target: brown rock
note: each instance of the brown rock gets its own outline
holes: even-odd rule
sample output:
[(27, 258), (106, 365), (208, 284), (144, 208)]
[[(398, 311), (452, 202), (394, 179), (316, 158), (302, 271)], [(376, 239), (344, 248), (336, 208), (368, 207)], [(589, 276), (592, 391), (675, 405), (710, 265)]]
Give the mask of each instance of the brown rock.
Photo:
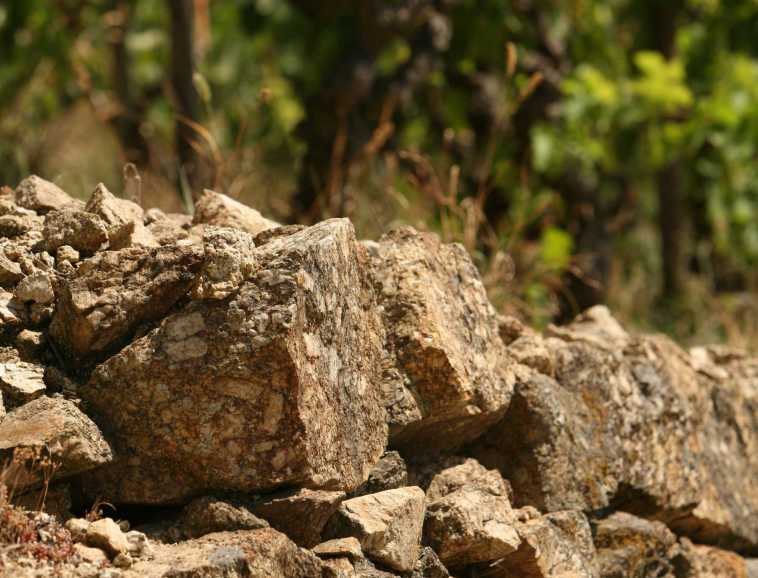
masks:
[(424, 491), (417, 487), (405, 487), (350, 499), (343, 502), (327, 528), (327, 535), (337, 537), (353, 536), (359, 540), (363, 551), (368, 557), (390, 568), (403, 572), (412, 570), (416, 563), (420, 549), (422, 527), (424, 520)]
[(36, 363), (24, 362), (17, 357), (11, 361), (0, 362), (0, 391), (9, 410), (29, 402), (43, 395), (46, 389), (44, 381), (44, 368)]
[(67, 208), (80, 209), (83, 203), (77, 199), (74, 199), (53, 183), (46, 181), (35, 175), (32, 175), (23, 180), (18, 186), (15, 192), (15, 202), (22, 207), (35, 211), (40, 214), (44, 214), (52, 210), (57, 210)]
[(689, 578), (752, 578), (749, 574), (749, 568), (746, 560), (736, 553), (702, 545), (696, 545), (685, 538), (681, 542), (681, 551), (684, 562), (679, 565), (677, 576), (685, 576)]
[(14, 295), (16, 300), (22, 303), (36, 303), (42, 305), (47, 305), (53, 302), (55, 298), (50, 276), (46, 273), (42, 272), (38, 272), (23, 278), (18, 284), (15, 289)]
[(84, 210), (100, 216), (105, 223), (110, 248), (114, 250), (135, 246), (154, 247), (158, 244), (144, 225), (144, 211), (139, 205), (129, 200), (119, 198), (110, 193), (104, 185), (100, 182), (93, 192)]
[(424, 528), (424, 542), (433, 548), (445, 566), (452, 568), (459, 568), (478, 562), (494, 561), (516, 551), (521, 541), (515, 527), (515, 518), (507, 497), (494, 495), (474, 487), (465, 486), (460, 489), (428, 503)]
[(24, 361), (30, 361), (38, 359), (42, 354), (44, 350), (46, 342), (45, 336), (42, 332), (25, 329), (17, 334), (14, 343), (19, 353), (19, 357)]
[(498, 337), (496, 314), (488, 300), (477, 270), (462, 247), (454, 244), (442, 244), (435, 235), (417, 232), (411, 228), (402, 228), (384, 235), (378, 243), (367, 244), (372, 255), (372, 269), (387, 333), (386, 346), (389, 353), (383, 377), (385, 403), (388, 408), (391, 442), (407, 452), (455, 447), (476, 438), (501, 417), (508, 405), (515, 380), (513, 364)]
[(114, 434), (119, 452), (128, 458), (88, 478), (94, 491), (122, 502), (153, 503), (178, 502), (192, 495), (213, 490), (264, 491), (295, 484), (312, 488), (352, 490), (364, 481), (387, 443), (384, 414), (374, 387), (380, 344), (371, 291), (363, 279), (364, 258), (348, 220), (330, 220), (267, 244), (257, 250), (258, 273), (225, 301), (195, 301), (163, 320), (160, 326), (99, 366), (81, 392), (97, 416)]
[[(61, 398), (40, 397), (7, 414), (0, 424), (0, 458), (7, 459), (12, 455), (14, 450), (27, 450), (33, 454), (50, 457), (53, 462), (60, 465), (53, 471), (52, 479), (56, 479), (90, 470), (107, 463), (112, 459), (111, 450), (94, 423), (71, 402)], [(13, 465), (14, 470), (7, 479), (15, 479), (16, 488), (22, 489), (40, 481), (43, 475), (39, 468), (28, 469), (25, 464)]]
[(167, 578), (180, 576), (184, 578), (227, 578), (235, 576), (243, 576), (247, 578), (321, 578), (321, 561), (310, 552), (299, 548), (284, 535), (270, 528), (264, 529), (216, 533), (174, 545), (156, 545), (151, 559), (135, 562), (130, 569), (123, 573), (123, 578)]
[(71, 363), (99, 357), (114, 350), (133, 334), (140, 324), (159, 320), (192, 287), (203, 260), (202, 247), (170, 245), (159, 248), (133, 247), (121, 250), (100, 253), (80, 264), (74, 276), (62, 283), (56, 310), (50, 328), (50, 336)]
[(267, 520), (273, 527), (282, 532), (299, 545), (305, 547), (312, 547), (320, 542), (323, 529), (342, 501), (345, 497), (345, 492), (303, 489), (271, 495), (264, 497), (254, 505), (253, 510), (255, 514)]
[(73, 547), (77, 555), (83, 560), (97, 566), (101, 566), (108, 563), (109, 559), (106, 553), (102, 549), (85, 545), (77, 542)]
[(450, 578), (450, 575), (432, 548), (424, 547), (411, 575), (410, 573), (410, 578)]
[(185, 538), (196, 538), (213, 532), (260, 529), (269, 526), (266, 522), (254, 515), (245, 507), (241, 505), (236, 505), (208, 496), (194, 499), (183, 510), (178, 524), (180, 532)]
[(89, 524), (86, 532), (85, 541), (90, 546), (102, 549), (112, 557), (122, 554), (128, 553), (130, 546), (124, 534), (116, 522), (110, 518), (103, 518)]
[(326, 541), (317, 545), (312, 548), (313, 553), (322, 558), (342, 558), (359, 559), (363, 557), (363, 554), (360, 542), (354, 537), (347, 537), (345, 538), (339, 538)]
[(36, 214), (31, 213), (29, 214), (8, 214), (0, 216), (0, 237), (12, 238), (21, 236), (30, 231), (41, 227), (42, 221)]
[(256, 258), (254, 253), (255, 245), (250, 234), (240, 230), (224, 227), (206, 226), (204, 230), (203, 242), (205, 253), (205, 257), (198, 283), (193, 290), (193, 297), (197, 299), (224, 299), (240, 288), (243, 282), (250, 278), (257, 268)]
[(24, 278), (24, 274), (19, 263), (9, 259), (6, 255), (4, 250), (0, 247), (0, 285), (4, 287), (14, 287), (20, 280)]
[(377, 493), (386, 490), (408, 486), (408, 473), (406, 463), (398, 452), (394, 451), (387, 451), (370, 472), (367, 482), (359, 488), (352, 494), (356, 496)]
[(241, 203), (223, 194), (206, 189), (196, 202), (193, 223), (240, 229), (254, 235), (266, 230), (279, 226), (279, 224), (264, 217), (256, 210)]
[(509, 484), (498, 471), (487, 469), (474, 459), (468, 458), (461, 464), (444, 469), (433, 478), (426, 492), (426, 497), (429, 502), (436, 500), (465, 487), (475, 488), (496, 496), (504, 496), (510, 500), (512, 492)]
[(108, 233), (104, 222), (98, 215), (89, 212), (66, 209), (49, 212), (45, 217), (43, 234), (47, 250), (53, 252), (64, 246), (68, 246), (85, 255), (90, 255), (108, 246)]

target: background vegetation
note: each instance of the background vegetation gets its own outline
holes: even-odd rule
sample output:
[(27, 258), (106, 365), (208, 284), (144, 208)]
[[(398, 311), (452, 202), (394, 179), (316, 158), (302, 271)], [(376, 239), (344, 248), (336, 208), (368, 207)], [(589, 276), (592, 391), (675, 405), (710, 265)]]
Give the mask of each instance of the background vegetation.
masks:
[(391, 225), (408, 223), (463, 243), (474, 255), (496, 306), (538, 325), (561, 320), (594, 303), (607, 302), (625, 319), (647, 329), (662, 329), (687, 342), (722, 340), (749, 346), (758, 342), (758, 8), (757, 0), (333, 0), (166, 0), (6, 0), (0, 7), (0, 183), (14, 186), (23, 176), (35, 172), (84, 198), (99, 180), (120, 193), (122, 164), (134, 161), (142, 173), (147, 204), (180, 211), (204, 185), (226, 192), (281, 220), (307, 222), (338, 214), (352, 217), (361, 236), (374, 237)]

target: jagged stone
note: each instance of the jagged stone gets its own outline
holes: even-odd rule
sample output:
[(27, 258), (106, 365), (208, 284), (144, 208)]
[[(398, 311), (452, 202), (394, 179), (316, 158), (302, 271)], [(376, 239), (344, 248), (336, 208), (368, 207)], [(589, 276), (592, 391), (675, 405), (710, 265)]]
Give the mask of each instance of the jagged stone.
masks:
[(315, 554), (321, 558), (340, 558), (359, 559), (363, 557), (363, 552), (360, 543), (356, 537), (351, 537), (332, 539), (314, 546), (312, 550)]
[(14, 295), (16, 300), (22, 303), (34, 303), (42, 305), (47, 305), (51, 303), (55, 300), (55, 295), (50, 276), (46, 273), (42, 272), (38, 272), (24, 277), (18, 284), (15, 289)]
[(401, 455), (395, 451), (387, 451), (382, 457), (372, 470), (366, 483), (364, 484), (353, 493), (354, 496), (376, 493), (386, 490), (408, 486), (408, 473), (406, 464)]
[(254, 236), (254, 241), (257, 247), (258, 246), (262, 245), (274, 239), (290, 235), (303, 230), (307, 226), (299, 224), (293, 224), (289, 225), (283, 225), (263, 230)]
[(403, 572), (412, 570), (416, 563), (420, 549), (421, 536), (424, 519), (424, 491), (417, 487), (405, 487), (345, 500), (341, 505), (327, 527), (326, 535), (337, 537), (353, 536), (358, 539), (366, 556), (390, 568)]
[(117, 523), (112, 518), (103, 518), (90, 523), (87, 528), (85, 536), (85, 541), (89, 546), (99, 548), (109, 554), (112, 558), (120, 554), (129, 553), (130, 545), (124, 534)]
[(7, 257), (3, 248), (0, 248), (0, 286), (7, 287), (14, 287), (25, 275), (21, 268), (20, 264), (12, 260)]
[(44, 214), (49, 211), (67, 208), (81, 209), (83, 205), (82, 201), (71, 197), (56, 185), (35, 175), (24, 178), (15, 190), (15, 202), (22, 207), (32, 210), (40, 214)]
[(273, 527), (282, 532), (299, 545), (305, 547), (313, 547), (321, 541), (323, 528), (339, 506), (340, 502), (345, 498), (346, 492), (302, 489), (265, 496), (252, 507), (255, 513), (269, 522)]
[(135, 246), (156, 247), (157, 243), (144, 224), (144, 211), (139, 205), (129, 200), (116, 197), (100, 182), (93, 192), (85, 208), (86, 211), (97, 215), (104, 221), (107, 231), (109, 247), (114, 250)]
[(42, 354), (45, 348), (46, 340), (44, 333), (27, 329), (24, 329), (17, 334), (14, 342), (22, 361), (32, 361), (38, 359)]
[(177, 245), (171, 245), (160, 248), (132, 247), (118, 251), (111, 251), (100, 253), (80, 264), (74, 276), (62, 282), (56, 309), (50, 328), (50, 336), (72, 365), (82, 360), (95, 359), (121, 345), (143, 323), (157, 321), (167, 313), (176, 302), (190, 290), (203, 261), (202, 247)]
[(284, 535), (270, 528), (263, 529), (209, 534), (201, 538), (172, 545), (156, 545), (150, 559), (137, 561), (122, 574), (123, 578), (225, 578), (240, 576), (251, 578), (322, 578), (322, 564), (312, 552), (299, 548)]
[[(10, 466), (7, 479), (13, 480), (16, 488), (23, 489), (41, 481), (44, 475), (52, 473), (52, 480), (87, 471), (112, 461), (111, 449), (94, 423), (70, 401), (60, 398), (40, 397), (8, 413), (0, 423), (0, 459), (9, 459), (15, 450), (30, 452), (28, 460)], [(39, 461), (39, 458), (48, 458), (58, 466), (47, 471), (39, 467), (28, 467), (28, 461)]]
[(758, 487), (745, 487), (741, 480), (758, 478), (758, 363), (745, 358), (711, 361), (711, 371), (663, 336), (630, 336), (603, 307), (589, 310), (569, 326), (550, 329), (546, 342), (554, 363), (555, 379), (536, 372), (519, 383), (506, 416), (471, 449), (484, 465), (498, 468), (512, 482), (517, 505), (530, 504), (547, 511), (566, 509), (594, 510), (622, 503), (626, 511), (663, 520), (675, 531), (705, 543), (750, 550), (758, 548)]
[(223, 531), (252, 530), (268, 527), (267, 523), (253, 514), (244, 505), (235, 505), (210, 496), (205, 496), (194, 500), (185, 507), (178, 522), (179, 531), (184, 538), (196, 538), (210, 533)]
[(386, 359), (382, 384), (388, 413), (392, 444), (408, 452), (455, 447), (476, 438), (501, 417), (509, 402), (515, 380), (514, 366), (498, 337), (496, 314), (488, 300), (477, 270), (463, 248), (455, 244), (442, 244), (435, 235), (417, 232), (411, 228), (401, 228), (384, 235), (378, 243), (366, 243), (372, 256), (372, 269), (386, 329), (386, 347), (389, 353)]
[(113, 434), (122, 460), (88, 478), (94, 492), (122, 502), (168, 503), (213, 490), (261, 491), (289, 485), (348, 491), (363, 483), (386, 447), (385, 417), (375, 387), (380, 348), (379, 325), (369, 285), (363, 279), (365, 260), (349, 221), (336, 219), (324, 222), (290, 236), (271, 241), (257, 250), (258, 273), (226, 300), (194, 301), (164, 319), (161, 325), (100, 365), (81, 392), (95, 415)]
[(410, 573), (410, 578), (450, 578), (450, 575), (432, 548), (424, 547), (411, 575)]
[(45, 216), (43, 234), (47, 250), (53, 252), (64, 246), (68, 246), (74, 250), (85, 255), (91, 255), (103, 248), (108, 247), (108, 233), (105, 223), (101, 217), (89, 211), (61, 210), (51, 211)]
[(676, 577), (684, 576), (688, 578), (753, 578), (749, 574), (750, 569), (745, 559), (733, 552), (702, 545), (697, 545), (685, 538), (681, 540), (681, 557), (683, 561), (678, 563)]
[(204, 224), (239, 229), (254, 235), (279, 226), (279, 224), (262, 216), (258, 211), (223, 194), (206, 189), (195, 204), (195, 210), (193, 218), (193, 225)]
[(510, 500), (512, 496), (512, 491), (509, 484), (497, 470), (488, 470), (474, 459), (468, 458), (461, 464), (447, 468), (435, 475), (426, 491), (427, 500), (431, 502), (465, 487), (475, 488), (496, 496), (504, 496)]
[(581, 512), (571, 511), (549, 513), (544, 516), (517, 523), (516, 527), (521, 543), (517, 551), (490, 565), (477, 569), (477, 576), (484, 578), (510, 578), (515, 576), (534, 578), (595, 578), (599, 576), (659, 576), (659, 574), (598, 574), (595, 568), (595, 552), (590, 527), (586, 518)]
[(454, 569), (480, 562), (493, 561), (516, 551), (521, 541), (515, 527), (516, 520), (507, 497), (494, 495), (475, 487), (466, 486), (428, 503), (424, 528), (424, 542), (433, 548), (445, 566)]
[(28, 214), (8, 214), (0, 216), (0, 237), (12, 238), (21, 236), (33, 230), (41, 227), (42, 221), (35, 213)]
[(203, 241), (205, 253), (205, 257), (198, 281), (193, 290), (193, 297), (197, 299), (224, 299), (239, 288), (242, 283), (252, 276), (256, 269), (257, 264), (254, 252), (255, 246), (252, 235), (243, 231), (226, 227), (206, 226), (204, 230)]
[(46, 389), (44, 381), (44, 367), (35, 363), (25, 362), (17, 358), (0, 363), (0, 390), (3, 394), (3, 398), (8, 409), (12, 409), (22, 405), (42, 396)]

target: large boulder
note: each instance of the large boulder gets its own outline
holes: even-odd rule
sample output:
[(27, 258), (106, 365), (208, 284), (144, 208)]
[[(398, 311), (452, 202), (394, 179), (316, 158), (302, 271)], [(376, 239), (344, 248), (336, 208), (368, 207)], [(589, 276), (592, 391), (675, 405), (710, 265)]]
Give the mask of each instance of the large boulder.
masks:
[(739, 356), (713, 357), (706, 351), (697, 357), (687, 354), (664, 336), (630, 336), (603, 307), (590, 309), (569, 326), (549, 329), (544, 343), (551, 356), (554, 378), (534, 370), (529, 378), (520, 380), (506, 416), (471, 449), (484, 464), (500, 469), (511, 482), (518, 505), (530, 504), (547, 511), (570, 509), (595, 510), (611, 506), (663, 520), (677, 531), (699, 541), (724, 546), (755, 549), (758, 545), (758, 486), (742, 483), (758, 477), (758, 363)]
[(385, 414), (375, 387), (380, 351), (380, 327), (370, 286), (364, 279), (365, 258), (348, 220), (329, 220), (289, 236), (274, 239), (256, 251), (257, 273), (226, 299), (194, 301), (164, 319), (160, 325), (97, 367), (81, 391), (97, 420), (112, 432), (121, 459), (89, 480), (93, 492), (121, 502), (169, 503), (214, 490), (259, 491), (291, 486), (350, 491), (364, 482), (386, 445)]
[(97, 359), (121, 346), (141, 324), (160, 320), (191, 288), (203, 263), (203, 250), (201, 246), (176, 244), (158, 248), (135, 247), (100, 253), (80, 264), (73, 276), (62, 282), (58, 292), (58, 301), (50, 328), (50, 336), (72, 366), (84, 360)]
[(385, 235), (376, 243), (366, 243), (372, 257), (372, 272), (386, 330), (386, 357), (382, 385), (388, 414), (392, 444), (408, 452), (456, 447), (476, 438), (503, 415), (511, 396), (515, 379), (515, 367), (498, 336), (497, 316), (489, 301), (476, 268), (463, 247), (456, 244), (443, 244), (434, 234), (420, 233), (411, 228), (400, 228)]
[(269, 229), (279, 227), (278, 223), (264, 217), (256, 210), (223, 194), (205, 189), (195, 204), (193, 220), (194, 224), (212, 225), (239, 229), (255, 235)]

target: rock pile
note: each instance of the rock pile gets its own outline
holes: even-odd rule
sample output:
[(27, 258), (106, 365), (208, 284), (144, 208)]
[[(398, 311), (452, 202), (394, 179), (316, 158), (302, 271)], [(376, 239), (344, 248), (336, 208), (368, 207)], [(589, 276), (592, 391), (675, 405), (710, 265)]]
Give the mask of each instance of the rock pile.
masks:
[[(494, 312), (472, 260), (461, 247), (407, 227), (391, 231), (377, 241), (358, 241), (350, 221), (335, 218), (310, 227), (281, 226), (225, 195), (206, 190), (193, 217), (148, 211), (99, 185), (85, 204), (54, 185), (34, 176), (0, 196), (0, 488), (0, 576), (363, 578), (528, 577), (757, 577), (758, 555), (758, 357), (719, 346), (683, 350), (665, 337), (629, 334), (603, 306), (588, 310), (570, 324), (540, 333)], [(81, 515), (109, 503), (124, 520)], [(44, 501), (48, 515), (23, 512)]]

